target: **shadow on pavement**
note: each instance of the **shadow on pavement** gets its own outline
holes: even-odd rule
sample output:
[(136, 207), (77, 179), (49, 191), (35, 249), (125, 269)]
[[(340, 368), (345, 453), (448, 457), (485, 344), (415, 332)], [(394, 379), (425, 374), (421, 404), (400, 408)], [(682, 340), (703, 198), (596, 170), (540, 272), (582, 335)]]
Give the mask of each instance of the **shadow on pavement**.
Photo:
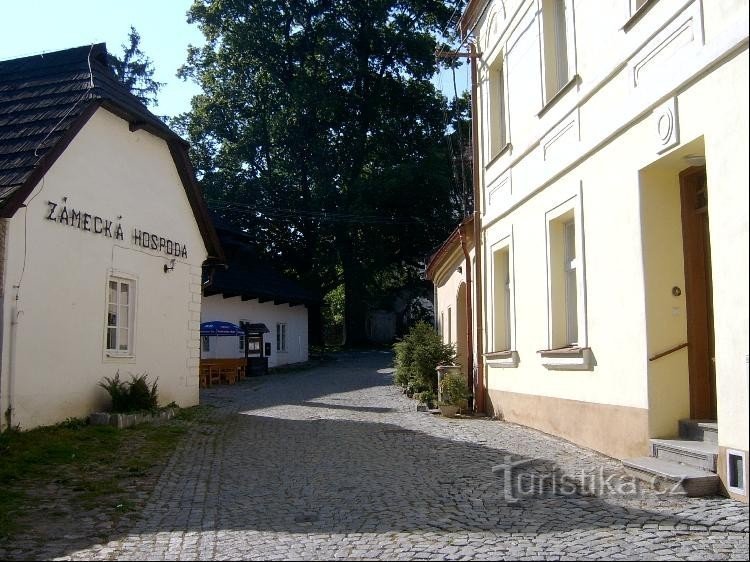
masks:
[[(671, 513), (638, 507), (638, 500), (626, 501), (621, 497), (603, 495), (596, 482), (609, 474), (593, 475), (590, 482), (580, 475), (566, 475), (552, 459), (525, 458), (508, 451), (447, 436), (440, 437), (394, 423), (394, 417), (373, 418), (393, 408), (362, 404), (362, 396), (353, 393), (391, 384), (391, 375), (382, 368), (390, 362), (390, 354), (355, 354), (353, 358), (310, 371), (271, 376), (207, 393), (211, 401), (225, 406), (229, 414), (225, 436), (210, 442), (191, 441), (174, 456), (133, 532), (145, 536), (168, 532), (224, 530), (308, 534), (432, 532), (550, 533), (571, 531), (583, 541), (590, 531), (616, 526), (642, 528), (647, 525), (695, 525), (698, 521)], [(330, 419), (297, 419), (298, 408), (331, 409)], [(59, 557), (85, 545), (61, 544)], [(314, 384), (300, 384), (304, 377), (315, 377)], [(323, 396), (332, 404), (312, 401)], [(341, 419), (347, 415), (369, 419)], [(632, 485), (627, 491), (639, 493)]]

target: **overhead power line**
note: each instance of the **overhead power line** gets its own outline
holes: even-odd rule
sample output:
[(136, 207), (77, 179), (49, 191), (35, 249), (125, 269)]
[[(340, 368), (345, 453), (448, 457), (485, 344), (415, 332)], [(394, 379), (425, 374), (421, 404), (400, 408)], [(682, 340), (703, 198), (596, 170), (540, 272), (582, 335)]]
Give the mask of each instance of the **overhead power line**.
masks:
[(349, 223), (395, 225), (425, 224), (425, 220), (418, 217), (404, 217), (381, 215), (369, 215), (341, 212), (334, 212), (322, 210), (298, 209), (265, 206), (232, 202), (208, 200), (207, 204), (209, 208), (215, 211), (230, 211), (241, 215), (258, 217), (262, 216), (278, 220), (295, 221), (307, 219), (322, 222), (334, 222)]

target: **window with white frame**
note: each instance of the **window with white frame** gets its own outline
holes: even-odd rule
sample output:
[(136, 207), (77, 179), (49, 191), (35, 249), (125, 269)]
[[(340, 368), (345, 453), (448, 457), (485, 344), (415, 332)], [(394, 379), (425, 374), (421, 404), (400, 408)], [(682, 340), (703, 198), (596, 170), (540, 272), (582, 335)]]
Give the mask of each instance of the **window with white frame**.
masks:
[(445, 342), (449, 344), (453, 343), (452, 338), (452, 308), (448, 306), (447, 313), (447, 342)]
[(276, 341), (277, 345), (276, 348), (278, 352), (287, 352), (287, 323), (277, 323), (276, 328)]
[(511, 282), (510, 253), (508, 245), (493, 252), (493, 329), (494, 351), (510, 351), (512, 346), (511, 332), (512, 328), (511, 319)]
[(501, 60), (490, 67), (489, 75), (489, 110), (491, 127), (490, 128), (490, 143), (491, 157), (496, 156), (507, 144), (507, 123), (506, 100), (506, 87), (504, 67)]
[(444, 327), (445, 323), (444, 318), (444, 312), (441, 312), (440, 315), (438, 330), (440, 336), (444, 338)]
[(570, 220), (563, 224), (564, 252), (565, 298), (566, 342), (569, 345), (574, 346), (578, 344), (578, 318), (577, 293), (578, 289), (577, 278), (576, 246), (575, 231), (575, 220)]
[(579, 345), (578, 294), (579, 288), (578, 262), (576, 252), (576, 224), (574, 210), (571, 209), (560, 216), (550, 221), (548, 225), (549, 231), (549, 260), (550, 320), (550, 344), (552, 349), (567, 347), (575, 347)]
[(127, 279), (111, 277), (108, 281), (107, 300), (106, 345), (106, 353), (111, 356), (133, 356), (134, 294), (135, 282)]
[(542, 26), (545, 100), (548, 101), (564, 87), (572, 79), (571, 64), (573, 58), (570, 53), (572, 34), (571, 0), (542, 0)]
[(649, 0), (630, 0), (631, 11), (631, 15), (635, 14), (638, 10), (646, 4)]

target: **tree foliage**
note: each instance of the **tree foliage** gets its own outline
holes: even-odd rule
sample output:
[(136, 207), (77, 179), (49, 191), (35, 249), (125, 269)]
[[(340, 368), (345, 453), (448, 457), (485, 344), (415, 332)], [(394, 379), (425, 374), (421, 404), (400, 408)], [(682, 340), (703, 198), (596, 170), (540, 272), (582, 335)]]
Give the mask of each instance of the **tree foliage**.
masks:
[(153, 79), (154, 71), (152, 61), (140, 50), (140, 35), (132, 25), (128, 35), (128, 43), (121, 45), (123, 55), (119, 57), (109, 54), (109, 61), (110, 66), (119, 80), (146, 106), (156, 105), (158, 101), (157, 96), (163, 84)]
[(192, 100), (192, 110), (175, 121), (192, 142), (196, 165), (208, 203), (224, 216), (254, 233), (269, 257), (277, 258), (304, 281), (326, 293), (343, 282), (347, 341), (354, 345), (364, 339), (364, 303), (372, 291), (367, 282), (377, 273), (396, 267), (412, 267), (445, 237), (460, 216), (445, 139), (446, 100), (429, 81), (435, 71), (436, 38), (445, 30), (456, 5), (442, 0), (374, 0), (358, 2), (347, 0), (196, 0), (187, 16), (199, 25), (207, 40), (203, 48), (192, 47), (180, 75), (195, 80), (204, 91)]

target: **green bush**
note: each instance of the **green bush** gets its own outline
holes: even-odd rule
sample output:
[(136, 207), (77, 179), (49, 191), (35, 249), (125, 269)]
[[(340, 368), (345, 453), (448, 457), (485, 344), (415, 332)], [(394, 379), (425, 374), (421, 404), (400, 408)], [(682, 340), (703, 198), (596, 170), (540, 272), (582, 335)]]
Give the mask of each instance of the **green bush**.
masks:
[(457, 373), (448, 373), (440, 380), (440, 387), (441, 403), (447, 405), (459, 405), (461, 401), (468, 399), (469, 395), (466, 379), (464, 375)]
[(429, 408), (433, 407), (436, 401), (436, 397), (434, 392), (430, 390), (421, 392), (414, 397), (421, 403), (426, 404)]
[(432, 326), (424, 322), (420, 322), (413, 326), (403, 340), (394, 345), (395, 359), (395, 371), (394, 382), (399, 385), (416, 394), (425, 391), (435, 392), (437, 388), (437, 376), (436, 369), (438, 365), (452, 363), (455, 358), (455, 350), (452, 345), (444, 344), (439, 336)]
[(126, 413), (145, 410), (152, 411), (158, 409), (158, 380), (149, 386), (146, 372), (138, 376), (131, 376), (131, 381), (125, 382), (120, 380), (119, 371), (113, 378), (105, 377), (98, 385), (108, 392), (112, 401), (112, 413)]

